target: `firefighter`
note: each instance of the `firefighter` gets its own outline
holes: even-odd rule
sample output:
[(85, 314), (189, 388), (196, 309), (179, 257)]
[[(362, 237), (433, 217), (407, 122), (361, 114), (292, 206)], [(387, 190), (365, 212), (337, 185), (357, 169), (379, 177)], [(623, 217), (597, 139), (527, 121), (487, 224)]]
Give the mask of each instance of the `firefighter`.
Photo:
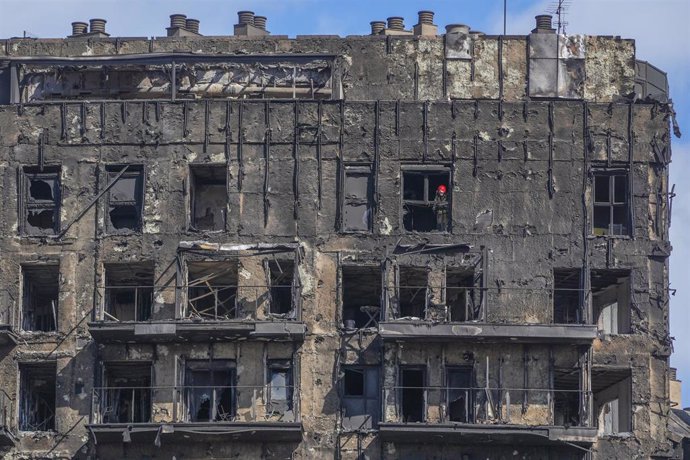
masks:
[(436, 194), (434, 199), (433, 208), (436, 218), (436, 229), (439, 231), (446, 231), (448, 224), (448, 207), (447, 190), (446, 186), (442, 184), (437, 187)]

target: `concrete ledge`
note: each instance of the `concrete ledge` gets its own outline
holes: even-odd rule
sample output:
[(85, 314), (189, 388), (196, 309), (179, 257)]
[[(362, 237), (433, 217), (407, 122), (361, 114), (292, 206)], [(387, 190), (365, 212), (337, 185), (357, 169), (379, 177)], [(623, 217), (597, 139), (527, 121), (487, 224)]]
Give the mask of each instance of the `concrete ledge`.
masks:
[(240, 339), (246, 339), (280, 341), (303, 341), (306, 331), (306, 327), (303, 322), (287, 321), (211, 321), (204, 322), (184, 321), (118, 322), (101, 321), (89, 323), (89, 329), (92, 336), (98, 343), (138, 343), (183, 342), (232, 341)]
[(381, 440), (403, 443), (418, 443), (422, 442), (512, 444), (543, 446), (560, 445), (565, 442), (588, 445), (594, 443), (597, 438), (597, 429), (588, 427), (568, 427), (478, 424), (446, 423), (380, 423), (379, 428)]
[(220, 442), (234, 442), (238, 441), (251, 442), (300, 442), (302, 438), (302, 422), (220, 422), (208, 423), (141, 423), (91, 424), (85, 425), (96, 444), (123, 443), (124, 432), (128, 430), (131, 443), (154, 443), (158, 436), (162, 445), (169, 443), (190, 443), (215, 441)]
[(433, 323), (421, 321), (392, 321), (379, 323), (379, 333), (384, 340), (395, 340), (454, 341), (470, 340), (475, 341), (513, 341), (525, 343), (591, 343), (597, 336), (597, 327), (592, 325), (510, 324), (468, 323)]

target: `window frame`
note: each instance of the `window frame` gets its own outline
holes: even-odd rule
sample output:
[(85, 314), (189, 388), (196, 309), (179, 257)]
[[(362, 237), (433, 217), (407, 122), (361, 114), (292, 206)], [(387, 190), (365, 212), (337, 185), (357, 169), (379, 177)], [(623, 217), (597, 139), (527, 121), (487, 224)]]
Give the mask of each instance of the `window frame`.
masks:
[[(596, 237), (615, 238), (628, 238), (632, 236), (631, 208), (632, 204), (630, 189), (630, 170), (621, 168), (613, 169), (596, 168), (592, 170), (591, 203), (591, 210), (592, 214), (590, 231), (592, 235)], [(595, 214), (597, 208), (608, 208), (608, 227), (604, 233), (597, 233), (597, 229), (602, 227), (595, 227)], [(606, 177), (608, 184), (608, 201), (605, 202), (597, 201), (597, 177)], [(624, 231), (620, 233), (613, 233), (614, 223), (614, 213), (616, 208), (623, 208), (625, 212), (625, 223)], [(622, 202), (616, 202), (616, 193), (615, 186), (618, 176), (622, 178), (625, 185), (625, 200)]]
[[(294, 367), (291, 359), (270, 359), (266, 361), (266, 409), (268, 414), (284, 414), (287, 412), (294, 411), (295, 407), (294, 394)], [(286, 399), (278, 399), (274, 398), (272, 381), (273, 374), (278, 371), (284, 371), (286, 375), (285, 391)], [(284, 403), (284, 409), (279, 407), (282, 403)]]
[[(341, 233), (367, 234), (373, 232), (376, 208), (376, 192), (375, 187), (374, 166), (369, 163), (346, 163), (341, 166), (340, 182), (341, 180), (340, 207), (340, 222), (339, 229)], [(346, 206), (351, 205), (361, 205), (363, 204), (367, 205), (368, 218), (367, 229), (349, 228), (346, 226), (345, 213)], [(367, 194), (366, 203), (362, 203), (360, 199), (347, 197), (346, 188), (347, 179), (349, 174), (354, 175), (367, 175)]]
[[(221, 423), (229, 420), (224, 419), (216, 420), (218, 416), (217, 412), (217, 408), (223, 396), (222, 389), (230, 388), (230, 393), (231, 405), (229, 415), (233, 421), (237, 414), (238, 383), (237, 361), (230, 359), (186, 359), (184, 363), (184, 373), (183, 386), (185, 389), (183, 418), (189, 423)], [(191, 412), (191, 405), (190, 401), (196, 388), (212, 388), (212, 402), (214, 403), (209, 405), (209, 420), (192, 420), (195, 418)], [(196, 371), (208, 372), (212, 381), (215, 372), (229, 372), (230, 384), (218, 386), (214, 384), (204, 385), (196, 385), (191, 383), (191, 374)]]
[[(110, 187), (106, 194), (105, 207), (104, 211), (105, 219), (105, 229), (107, 234), (122, 234), (141, 233), (143, 229), (143, 216), (145, 203), (146, 179), (147, 181), (146, 165), (137, 163), (118, 164), (108, 164), (105, 166), (106, 186)], [(113, 226), (109, 213), (111, 208), (117, 206), (136, 206), (138, 222), (135, 229), (127, 228), (118, 229)], [(140, 190), (135, 190), (135, 200), (115, 200), (112, 195), (114, 184), (118, 181), (113, 181), (126, 165), (127, 168), (117, 180), (125, 178), (136, 178), (140, 179)]]
[[(42, 237), (60, 234), (61, 226), (62, 188), (61, 165), (52, 165), (43, 167), (32, 165), (20, 166), (19, 173), (19, 197), (18, 202), (21, 219), (18, 223), (20, 236), (33, 237)], [(28, 225), (29, 210), (51, 210), (54, 214), (54, 223), (52, 231), (30, 231), (33, 226)], [(31, 196), (30, 190), (32, 179), (52, 179), (56, 182), (53, 188), (53, 200), (34, 200)]]
[[(375, 428), (381, 420), (381, 374), (379, 366), (363, 365), (351, 364), (353, 365), (342, 365), (343, 376), (340, 383), (341, 405), (341, 423), (350, 418), (345, 416), (345, 401), (350, 400), (363, 401), (364, 412), (362, 415), (370, 417), (371, 423), (371, 427)], [(345, 370), (362, 372), (363, 376), (363, 395), (346, 395), (345, 374)], [(372, 378), (376, 380), (376, 390), (373, 396), (367, 396), (368, 381)]]
[[(187, 180), (185, 186), (185, 190), (188, 202), (186, 206), (187, 224), (187, 231), (197, 233), (201, 232), (208, 233), (219, 233), (226, 232), (228, 228), (229, 182), (228, 177), (228, 163), (224, 162), (214, 162), (210, 163), (197, 162), (193, 163), (189, 163), (187, 169)], [(195, 203), (195, 199), (197, 187), (197, 180), (195, 172), (201, 170), (215, 168), (222, 169), (225, 173), (225, 206), (223, 210), (223, 224), (221, 229), (200, 229), (196, 227), (195, 212), (196, 208)]]
[[(424, 165), (422, 164), (402, 164), (400, 167), (400, 210), (399, 221), (401, 230), (406, 233), (427, 233), (448, 234), (452, 233), (452, 218), (453, 198), (452, 194), (453, 186), (453, 169), (451, 164)], [(434, 200), (429, 198), (428, 176), (434, 174), (440, 174), (443, 173), (447, 175), (446, 188), (447, 188), (448, 218), (447, 229), (440, 231), (435, 229), (427, 231), (413, 230), (406, 230), (404, 220), (406, 203), (415, 206), (422, 206), (433, 207)], [(424, 175), (424, 200), (413, 200), (405, 199), (405, 175), (410, 173)]]

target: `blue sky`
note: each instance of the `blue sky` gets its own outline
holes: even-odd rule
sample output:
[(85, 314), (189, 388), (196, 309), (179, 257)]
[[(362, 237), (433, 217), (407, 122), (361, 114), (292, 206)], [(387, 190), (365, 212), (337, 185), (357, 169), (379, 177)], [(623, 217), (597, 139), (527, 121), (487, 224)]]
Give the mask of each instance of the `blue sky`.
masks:
[[(369, 21), (384, 20), (390, 16), (404, 16), (406, 27), (415, 24), (418, 10), (436, 11), (435, 22), (442, 30), (446, 24), (463, 23), (487, 33), (501, 33), (503, 28), (503, 0), (497, 0), (254, 0), (0, 0), (0, 37), (22, 36), (25, 32), (38, 38), (63, 37), (71, 33), (70, 22), (97, 17), (108, 20), (107, 31), (115, 36), (164, 36), (170, 14), (182, 13), (201, 21), (200, 32), (206, 35), (230, 35), (237, 20), (236, 11), (247, 9), (268, 17), (268, 28), (272, 33), (285, 35), (310, 34), (360, 35), (369, 33)], [(678, 290), (671, 299), (671, 335), (675, 337), (675, 351), (671, 361), (684, 381), (684, 406), (690, 406), (690, 335), (684, 327), (690, 325), (690, 313), (686, 307), (690, 302), (690, 285), (686, 274), (690, 268), (690, 194), (690, 180), (684, 177), (684, 171), (690, 171), (690, 48), (690, 0), (572, 0), (567, 17), (567, 33), (614, 35), (635, 39), (638, 59), (647, 60), (668, 73), (673, 98), (684, 138), (673, 140), (673, 162), (670, 167), (671, 183), (675, 183), (677, 196), (673, 203), (671, 238), (674, 249), (671, 259), (671, 287)], [(534, 15), (546, 12), (555, 0), (508, 0), (508, 34), (527, 34), (534, 26)]]

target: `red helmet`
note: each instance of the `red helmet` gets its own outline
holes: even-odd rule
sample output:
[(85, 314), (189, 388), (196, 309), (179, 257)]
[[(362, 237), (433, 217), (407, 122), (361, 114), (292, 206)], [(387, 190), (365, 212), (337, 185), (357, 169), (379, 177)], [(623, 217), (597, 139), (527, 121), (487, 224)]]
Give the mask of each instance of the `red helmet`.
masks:
[(447, 191), (446, 186), (444, 185), (439, 185), (437, 188), (437, 193), (446, 193)]

